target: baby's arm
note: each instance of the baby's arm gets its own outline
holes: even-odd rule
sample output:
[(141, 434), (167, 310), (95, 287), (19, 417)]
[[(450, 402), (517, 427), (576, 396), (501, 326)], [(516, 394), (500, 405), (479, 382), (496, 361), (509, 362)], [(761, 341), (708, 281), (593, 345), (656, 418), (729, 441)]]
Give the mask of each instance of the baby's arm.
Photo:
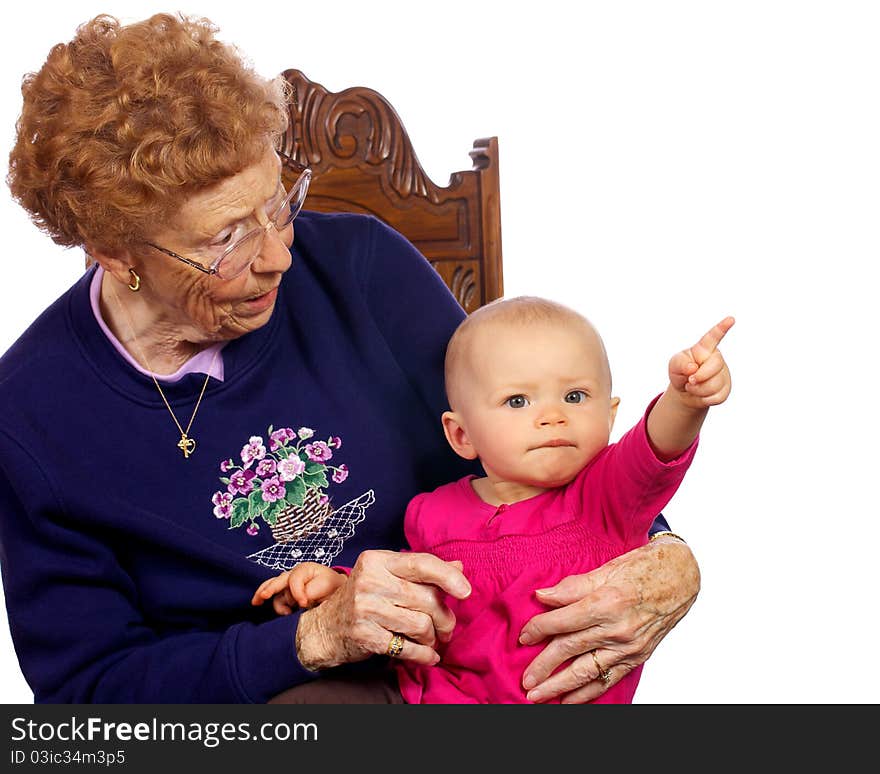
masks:
[(255, 593), (251, 601), (252, 605), (260, 605), (271, 596), (274, 610), (280, 615), (290, 614), (295, 606), (306, 608), (324, 600), (347, 580), (345, 575), (323, 565), (312, 562), (304, 562), (295, 566), (292, 570), (286, 571), (262, 583)]
[(652, 409), (647, 419), (647, 434), (652, 447), (659, 458), (665, 461), (675, 459), (691, 445), (696, 438), (710, 407), (724, 402), (730, 393), (731, 385), (730, 372), (717, 346), (733, 325), (735, 318), (727, 317), (703, 336), (697, 344), (674, 355), (669, 362), (669, 385)]

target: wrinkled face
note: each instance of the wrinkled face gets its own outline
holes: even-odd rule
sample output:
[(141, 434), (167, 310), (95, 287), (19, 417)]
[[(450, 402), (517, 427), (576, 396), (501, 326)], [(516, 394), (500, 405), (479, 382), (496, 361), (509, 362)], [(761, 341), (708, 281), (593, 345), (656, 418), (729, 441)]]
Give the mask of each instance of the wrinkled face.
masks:
[[(164, 318), (188, 331), (193, 339), (215, 341), (233, 339), (264, 325), (271, 317), (282, 275), (292, 265), (289, 249), (293, 241), (293, 223), (279, 232), (270, 226), (255, 262), (238, 277), (226, 280), (206, 274), (158, 251), (150, 250), (143, 263), (144, 284), (153, 302), (162, 304)], [(151, 234), (150, 241), (207, 266), (227, 247), (251, 231), (266, 225), (272, 213), (285, 196), (280, 176), (281, 164), (278, 155), (268, 147), (261, 161), (213, 187), (190, 197), (169, 225)]]
[(610, 395), (610, 377), (602, 343), (591, 326), (574, 321), (524, 324), (490, 323), (475, 331), (462, 369), (457, 410), (467, 435), (490, 478), (545, 488), (561, 486), (571, 481), (584, 466), (608, 444), (616, 406)]

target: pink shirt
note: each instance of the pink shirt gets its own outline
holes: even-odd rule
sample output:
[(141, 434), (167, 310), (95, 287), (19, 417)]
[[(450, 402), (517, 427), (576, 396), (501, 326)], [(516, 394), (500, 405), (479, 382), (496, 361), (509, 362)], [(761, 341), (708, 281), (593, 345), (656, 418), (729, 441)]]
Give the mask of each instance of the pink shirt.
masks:
[[(430, 552), (445, 560), (460, 560), (474, 591), (467, 600), (445, 599), (457, 618), (452, 640), (440, 648), (441, 662), (428, 668), (401, 661), (397, 668), (403, 697), (409, 703), (528, 703), (521, 682), (524, 671), (546, 643), (526, 647), (517, 642), (522, 626), (533, 616), (548, 609), (535, 598), (534, 589), (550, 587), (568, 575), (587, 572), (646, 542), (649, 527), (677, 490), (694, 455), (697, 441), (676, 460), (664, 463), (651, 451), (646, 434), (646, 415), (620, 441), (605, 448), (571, 483), (510, 505), (493, 506), (480, 499), (471, 486), (473, 475), (415, 497), (407, 507), (405, 531), (411, 550)], [(642, 670), (639, 666), (596, 700), (603, 703), (631, 703)]]

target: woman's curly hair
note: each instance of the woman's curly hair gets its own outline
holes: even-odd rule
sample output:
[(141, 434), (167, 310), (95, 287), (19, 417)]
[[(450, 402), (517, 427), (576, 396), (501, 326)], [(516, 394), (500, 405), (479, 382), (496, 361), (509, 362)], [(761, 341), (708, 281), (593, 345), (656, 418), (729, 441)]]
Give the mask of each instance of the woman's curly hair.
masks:
[(66, 246), (93, 244), (111, 250), (145, 238), (155, 226), (167, 220), (189, 195), (237, 173), (256, 162), (287, 127), (289, 88), (284, 78), (266, 79), (256, 74), (235, 48), (214, 38), (217, 29), (208, 20), (159, 13), (146, 20), (124, 26), (111, 16), (101, 15), (80, 26), (71, 42), (54, 46), (40, 71), (25, 75), (22, 85), (23, 105), (9, 162), (8, 184), (15, 199), (30, 213), (31, 219), (57, 243)]

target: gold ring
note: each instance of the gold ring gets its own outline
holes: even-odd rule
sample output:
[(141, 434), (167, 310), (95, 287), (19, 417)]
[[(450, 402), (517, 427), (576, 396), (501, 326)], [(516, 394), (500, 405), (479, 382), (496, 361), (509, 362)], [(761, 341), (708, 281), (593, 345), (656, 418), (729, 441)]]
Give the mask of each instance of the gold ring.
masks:
[(599, 674), (598, 677), (606, 688), (610, 685), (611, 679), (611, 675), (610, 670), (602, 668), (594, 649), (591, 654)]
[(387, 655), (391, 657), (398, 657), (403, 650), (405, 639), (401, 634), (394, 633), (387, 648)]

